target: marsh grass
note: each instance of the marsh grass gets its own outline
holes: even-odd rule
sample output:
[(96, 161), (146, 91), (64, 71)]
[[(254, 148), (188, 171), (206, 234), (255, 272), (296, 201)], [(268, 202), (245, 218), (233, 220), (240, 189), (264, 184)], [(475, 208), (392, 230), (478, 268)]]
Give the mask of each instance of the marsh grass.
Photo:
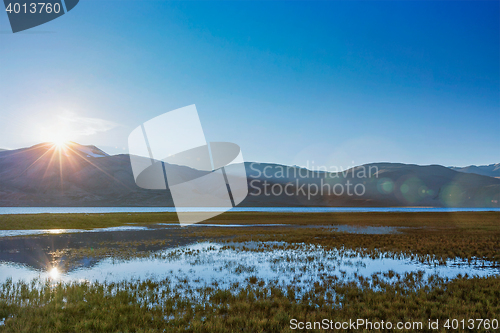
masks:
[[(302, 216), (277, 216), (273, 223), (300, 224), (307, 226), (306, 222), (315, 225), (323, 225), (325, 228), (296, 228), (292, 226), (286, 226), (274, 228), (255, 227), (247, 228), (198, 228), (196, 235), (223, 240), (231, 235), (232, 242), (261, 241), (265, 242), (274, 241), (283, 241), (287, 243), (299, 243), (318, 244), (327, 249), (341, 247), (359, 250), (367, 255), (378, 255), (383, 252), (396, 256), (402, 254), (424, 262), (431, 260), (443, 263), (447, 260), (464, 259), (471, 261), (485, 260), (500, 264), (500, 212), (461, 212), (457, 213), (347, 213), (323, 214), (296, 214)], [(394, 227), (400, 232), (384, 234), (355, 234), (343, 232), (339, 232), (327, 227), (334, 225), (375, 226), (387, 226)], [(231, 223), (242, 222), (237, 218), (248, 219), (248, 215), (235, 215)]]
[(55, 284), (34, 281), (30, 284), (6, 282), (0, 285), (0, 318), (5, 320), (0, 332), (291, 332), (289, 321), (294, 318), (300, 321), (320, 321), (325, 318), (338, 321), (360, 318), (395, 322), (402, 321), (421, 321), (425, 323), (430, 319), (443, 321), (449, 318), (465, 319), (474, 318), (497, 318), (500, 313), (500, 277), (471, 278), (464, 275), (450, 281), (433, 275), (426, 278), (419, 272), (402, 275), (390, 271), (347, 283), (328, 275), (313, 285), (304, 293), (291, 286), (284, 286), (250, 277), (244, 284), (235, 283), (230, 288), (222, 289), (215, 285), (191, 290), (188, 284), (172, 285), (172, 278), (161, 281), (133, 281), (117, 283), (85, 283)]
[(0, 230), (19, 230), (42, 229), (89, 229), (124, 226), (132, 224), (139, 225), (148, 225), (160, 223), (178, 223), (178, 221), (176, 213), (162, 212), (164, 213), (111, 213), (101, 214), (97, 213), (87, 214), (10, 214), (0, 215)]
[(108, 257), (112, 257), (118, 259), (126, 260), (134, 258), (144, 258), (149, 257), (155, 253), (158, 249), (177, 245), (176, 241), (168, 238), (163, 239), (149, 240), (127, 241), (101, 242), (94, 248), (83, 247), (81, 248), (70, 248), (59, 251), (55, 251), (50, 253), (54, 260), (59, 261), (78, 261), (87, 258), (91, 258), (95, 260), (103, 259)]
[[(342, 248), (355, 249), (366, 255), (377, 256), (381, 254), (393, 256), (403, 255), (424, 262), (438, 262), (442, 264), (447, 260), (465, 259), (471, 262), (489, 261), (500, 265), (500, 212), (398, 213), (283, 213), (237, 212), (223, 214), (205, 222), (211, 224), (284, 224), (276, 227), (233, 227), (229, 228), (207, 227), (188, 227), (178, 230), (176, 237), (194, 237), (200, 241), (209, 240), (241, 242), (254, 241), (317, 244), (327, 248)], [(175, 213), (111, 213), (109, 214), (47, 214), (25, 215), (0, 215), (0, 227), (8, 229), (37, 228), (95, 228), (117, 226), (128, 224), (149, 225), (160, 223), (176, 223)], [(66, 254), (70, 258), (118, 256), (123, 258), (148, 256), (148, 250), (167, 240), (165, 235), (162, 239), (112, 244), (102, 244), (92, 249), (69, 249)], [(399, 233), (377, 234), (354, 234), (336, 231), (332, 226), (345, 225), (360, 227), (367, 226), (373, 227), (380, 226), (395, 228)]]
[[(351, 213), (279, 213), (257, 212), (226, 212), (199, 224), (282, 224), (305, 225), (343, 225), (366, 226), (427, 227), (444, 230), (450, 228), (483, 231), (500, 231), (500, 212), (373, 212)], [(60, 229), (89, 229), (122, 226), (131, 224), (144, 225), (150, 225), (160, 223), (178, 223), (176, 213), (163, 212), (161, 213), (109, 213), (101, 214), (97, 213), (87, 214), (4, 214), (0, 215), (0, 230)]]
[[(320, 321), (325, 318), (338, 321), (361, 318), (377, 321), (421, 321), (425, 324), (428, 319), (500, 319), (500, 276), (480, 277), (460, 276), (451, 280), (415, 272), (402, 275), (389, 271), (348, 281), (328, 273), (307, 285), (280, 284), (276, 281), (265, 281), (254, 275), (254, 267), (236, 263), (229, 268), (236, 275), (250, 275), (244, 283), (236, 282), (229, 287), (223, 287), (214, 282), (203, 287), (191, 285), (186, 277), (171, 276), (163, 280), (126, 281), (118, 283), (79, 282), (61, 283), (34, 281), (28, 283), (8, 281), (0, 285), (0, 332), (292, 332), (288, 323), (293, 317), (299, 321)], [(422, 261), (436, 261), (443, 264), (450, 259), (466, 259), (472, 262), (486, 260), (500, 264), (500, 212), (463, 212), (457, 213), (292, 213), (226, 213), (206, 222), (226, 224), (288, 224), (280, 227), (204, 228), (185, 228), (176, 236), (224, 242), (226, 247), (243, 251), (265, 251), (297, 247), (297, 244), (318, 245), (326, 249), (352, 250), (365, 256), (403, 256)], [(72, 214), (0, 215), (0, 229), (85, 229), (137, 224), (175, 223), (176, 218), (174, 213), (139, 213), (133, 214)], [(98, 249), (70, 249), (57, 254), (73, 260), (84, 257), (114, 257), (126, 259), (143, 256), (159, 256), (149, 250), (156, 246), (169, 246), (170, 239), (131, 242), (101, 243)], [(397, 234), (352, 234), (334, 231), (335, 225), (400, 227)], [(172, 257), (189, 255), (195, 258), (200, 254), (195, 251), (184, 250), (171, 252)], [(252, 249), (249, 243), (259, 243)]]
[[(364, 255), (377, 257), (382, 254), (386, 256), (397, 257), (401, 255), (424, 262), (436, 261), (443, 264), (448, 260), (464, 259), (473, 262), (489, 261), (500, 264), (500, 233), (494, 232), (477, 234), (459, 230), (450, 230), (446, 233), (432, 230), (416, 230), (406, 231), (400, 234), (393, 234), (373, 235), (341, 233), (323, 229), (311, 228), (305, 229), (285, 228), (270, 230), (260, 230), (256, 227), (248, 230), (232, 230), (231, 242), (243, 242), (254, 241), (263, 242), (282, 241), (290, 244), (301, 243), (315, 244), (320, 245), (326, 249), (345, 248), (356, 250)], [(207, 229), (199, 231), (199, 236), (213, 237), (223, 241), (220, 230)]]

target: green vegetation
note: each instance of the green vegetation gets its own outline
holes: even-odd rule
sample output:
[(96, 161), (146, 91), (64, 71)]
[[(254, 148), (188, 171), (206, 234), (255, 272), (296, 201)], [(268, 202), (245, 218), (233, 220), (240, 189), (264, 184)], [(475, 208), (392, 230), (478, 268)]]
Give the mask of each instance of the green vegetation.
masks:
[[(500, 212), (461, 212), (439, 213), (262, 213), (258, 212), (246, 213), (224, 213), (204, 223), (213, 224), (285, 224), (278, 227), (260, 227), (222, 228), (213, 227), (193, 228), (183, 228), (179, 237), (196, 236), (200, 240), (216, 239), (240, 242), (252, 240), (257, 241), (285, 241), (289, 243), (304, 243), (319, 244), (326, 248), (337, 248), (342, 247), (359, 250), (368, 255), (377, 255), (382, 254), (416, 256), (422, 261), (432, 259), (440, 261), (459, 258), (485, 260), (500, 263)], [(21, 229), (86, 229), (128, 225), (153, 225), (159, 223), (177, 223), (176, 213), (111, 213), (109, 214), (43, 214), (21, 215), (0, 215), (0, 229), (8, 230)], [(337, 232), (332, 228), (317, 228), (317, 226), (335, 226), (338, 225), (363, 226), (384, 226), (395, 227), (400, 233), (371, 235), (367, 234), (353, 234)], [(144, 255), (145, 248), (133, 243), (116, 247), (103, 244), (95, 254), (119, 255), (120, 251), (127, 255)], [(76, 250), (85, 256), (87, 250)], [(152, 241), (143, 245), (152, 245)], [(316, 226), (309, 228), (304, 226)]]
[[(425, 227), (439, 228), (444, 230), (451, 228), (479, 231), (500, 231), (500, 212), (419, 212), (415, 213), (403, 212), (393, 212), (389, 213), (381, 212), (347, 213), (278, 213), (256, 212), (227, 212), (201, 223), (216, 224), (282, 224), (305, 225), (341, 225), (374, 226)], [(0, 215), (0, 230), (58, 229), (86, 229), (112, 227), (134, 224), (141, 225), (148, 225), (160, 223), (178, 223), (176, 213), (117, 213), (95, 214), (22, 214)]]
[(112, 227), (123, 226), (131, 224), (143, 225), (147, 225), (159, 223), (178, 223), (176, 213), (107, 213), (105, 214), (22, 214), (0, 215), (0, 230), (19, 230), (42, 229), (88, 229)]
[(400, 255), (408, 256), (423, 261), (438, 261), (443, 262), (448, 259), (486, 260), (500, 264), (500, 232), (486, 232), (478, 233), (453, 229), (447, 231), (422, 229), (404, 231), (400, 234), (360, 234), (342, 233), (331, 230), (316, 228), (276, 228), (271, 230), (262, 228), (247, 228), (243, 229), (231, 230), (210, 229), (198, 231), (198, 235), (208, 237), (220, 237), (222, 232), (233, 235), (232, 242), (258, 241), (262, 242), (273, 241), (283, 241), (289, 243), (299, 243), (318, 244), (327, 249), (343, 247), (360, 251), (363, 255), (376, 256), (383, 254), (393, 257)]
[[(493, 262), (500, 263), (500, 212), (458, 212), (456, 213), (346, 213), (324, 214), (290, 214), (286, 216), (277, 213), (274, 220), (267, 219), (267, 223), (281, 223), (290, 225), (277, 228), (262, 227), (242, 228), (205, 228), (197, 230), (197, 235), (205, 237), (231, 237), (232, 242), (259, 241), (284, 241), (288, 243), (298, 243), (317, 244), (327, 248), (339, 248), (343, 247), (357, 250), (368, 255), (378, 255), (382, 253), (393, 255), (417, 256), (422, 261), (430, 259), (441, 261), (448, 259), (469, 259), (488, 260)], [(337, 232), (332, 228), (297, 228), (296, 225), (308, 225), (332, 226), (337, 225), (364, 226), (386, 226), (395, 227), (400, 233), (382, 234), (357, 234)], [(250, 214), (226, 214), (218, 222), (237, 224), (248, 221)], [(261, 224), (266, 218), (258, 219)]]
[[(249, 277), (243, 284), (235, 282), (227, 289), (215, 284), (196, 288), (174, 274), (166, 280), (126, 281), (118, 283), (60, 283), (33, 281), (29, 283), (13, 283), (9, 281), (0, 284), (0, 332), (295, 332), (290, 327), (290, 319), (311, 323), (325, 319), (336, 321), (363, 318), (372, 321), (422, 321), (424, 332), (447, 332), (443, 325), (447, 319), (500, 319), (500, 275), (484, 278), (463, 276), (450, 280), (432, 276), (425, 277), (422, 271), (400, 276), (392, 271), (375, 274), (369, 278), (358, 276), (356, 281), (345, 281), (323, 270), (318, 281), (308, 284), (306, 288), (293, 285), (280, 285), (275, 281), (264, 281), (252, 275), (251, 267), (244, 267), (235, 262), (234, 270), (246, 271)], [(264, 213), (226, 213), (206, 222), (224, 224), (284, 224), (276, 227), (260, 226), (223, 228), (219, 227), (192, 227), (158, 232), (158, 238), (103, 242), (92, 248), (71, 248), (52, 255), (70, 263), (79, 259), (111, 257), (121, 259), (153, 256), (160, 259), (157, 249), (175, 247), (179, 240), (229, 242), (225, 247), (238, 251), (264, 251), (294, 248), (298, 243), (320, 245), (325, 249), (352, 249), (365, 256), (407, 256), (421, 261), (454, 259), (485, 260), (500, 264), (500, 212), (466, 212), (460, 213), (315, 213), (300, 214)], [(177, 222), (174, 213), (134, 213), (128, 214), (55, 214), (0, 216), (0, 229), (81, 229), (117, 226), (128, 224), (148, 225)], [(335, 231), (337, 225), (393, 227), (397, 233), (381, 234), (352, 234)], [(289, 263), (297, 268), (317, 269), (313, 261), (295, 265), (293, 261)], [(172, 256), (189, 254), (196, 263), (199, 252), (173, 251)], [(427, 319), (440, 321), (440, 330), (427, 329)], [(256, 248), (243, 248), (247, 241), (260, 242)], [(495, 331), (476, 327), (464, 331), (477, 332)]]
[[(424, 332), (431, 332), (425, 326), (428, 319), (441, 321), (439, 333), (447, 331), (442, 326), (447, 319), (500, 319), (500, 277), (474, 278), (460, 277), (450, 281), (433, 276), (425, 280), (420, 272), (400, 276), (390, 271), (367, 279), (360, 278), (356, 283), (345, 283), (334, 277), (325, 277), (308, 291), (302, 294), (292, 286), (279, 286), (250, 277), (244, 286), (234, 284), (229, 290), (211, 286), (197, 290), (199, 298), (187, 297), (189, 289), (187, 284), (172, 285), (169, 279), (162, 281), (135, 281), (109, 284), (87, 283), (60, 284), (52, 285), (48, 282), (42, 285), (6, 282), (0, 286), (0, 319), (6, 318), (0, 332), (291, 332), (290, 321), (293, 317), (299, 321), (320, 321), (325, 318), (336, 321), (363, 318), (373, 321), (397, 322), (420, 321), (424, 323)], [(478, 328), (465, 331), (476, 332), (492, 331)], [(389, 276), (391, 282), (383, 282)]]

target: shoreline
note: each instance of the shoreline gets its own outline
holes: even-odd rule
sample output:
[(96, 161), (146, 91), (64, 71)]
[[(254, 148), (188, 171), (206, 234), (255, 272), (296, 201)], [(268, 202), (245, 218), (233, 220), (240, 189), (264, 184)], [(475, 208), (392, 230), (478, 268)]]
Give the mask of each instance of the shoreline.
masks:
[[(414, 212), (236, 212), (229, 211), (195, 225), (214, 224), (225, 225), (229, 224), (238, 225), (250, 224), (261, 225), (351, 225), (368, 226), (394, 226), (415, 227), (428, 226), (440, 228), (476, 228), (488, 226), (494, 229), (500, 228), (500, 211), (454, 211), (438, 212), (434, 211)], [(0, 214), (0, 230), (82, 229), (87, 230), (102, 228), (125, 227), (137, 227), (164, 224), (178, 224), (177, 214), (173, 212), (139, 212), (135, 213), (69, 213), (17, 214)]]

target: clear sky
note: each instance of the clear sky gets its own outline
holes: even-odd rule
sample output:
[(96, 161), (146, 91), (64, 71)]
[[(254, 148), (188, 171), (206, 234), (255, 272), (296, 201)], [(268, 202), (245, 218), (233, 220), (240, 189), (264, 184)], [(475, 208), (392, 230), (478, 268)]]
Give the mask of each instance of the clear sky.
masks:
[(500, 10), (498, 1), (470, 1), (302, 2), (269, 1), (195, 2), (82, 0), (72, 11), (53, 21), (21, 33), (12, 34), (5, 11), (0, 14), (0, 148), (18, 148), (63, 137), (83, 144), (94, 144), (111, 153), (127, 152), (127, 138), (132, 129), (153, 117), (180, 107), (196, 104), (208, 141), (231, 141), (241, 146), (245, 160), (289, 164), (343, 167), (381, 161), (465, 166), (500, 162)]

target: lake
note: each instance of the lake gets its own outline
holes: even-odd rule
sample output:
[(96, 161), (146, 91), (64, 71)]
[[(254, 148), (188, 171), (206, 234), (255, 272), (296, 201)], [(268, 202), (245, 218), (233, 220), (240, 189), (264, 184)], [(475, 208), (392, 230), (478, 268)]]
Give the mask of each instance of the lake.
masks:
[(214, 242), (203, 242), (190, 244), (156, 252), (149, 257), (126, 260), (113, 258), (109, 258), (89, 263), (67, 270), (62, 269), (62, 262), (58, 265), (50, 264), (45, 268), (37, 269), (24, 265), (0, 261), (0, 281), (30, 281), (34, 279), (68, 282), (118, 282), (126, 280), (143, 280), (150, 279), (158, 281), (168, 279), (172, 282), (172, 286), (179, 284), (187, 284), (191, 290), (206, 286), (216, 285), (220, 288), (227, 288), (236, 283), (244, 284), (251, 276), (266, 281), (276, 281), (277, 285), (285, 286), (292, 284), (306, 292), (325, 277), (336, 277), (346, 281), (355, 281), (361, 277), (369, 279), (375, 274), (384, 279), (391, 280), (382, 273), (392, 272), (403, 276), (412, 272), (421, 272), (422, 284), (431, 275), (446, 278), (454, 278), (461, 275), (484, 277), (499, 274), (499, 268), (488, 261), (479, 261), (475, 264), (462, 260), (448, 260), (445, 265), (438, 265), (432, 262), (422, 263), (405, 256), (387, 256), (383, 254), (373, 257), (362, 255), (355, 250), (341, 249), (326, 250), (322, 246), (301, 243), (292, 245), (282, 242), (251, 242), (225, 245)]
[[(236, 207), (229, 210), (232, 212), (252, 212), (301, 213), (317, 213), (340, 212), (470, 212), (493, 211), (500, 211), (500, 208), (449, 208), (427, 207)], [(36, 214), (49, 213), (53, 214), (64, 213), (135, 213), (176, 212), (176, 207), (0, 207), (0, 215), (5, 214)], [(224, 211), (224, 208), (210, 207), (198, 207), (186, 208), (184, 207), (179, 210), (186, 212)]]
[[(314, 215), (298, 215), (311, 224), (298, 224), (289, 217), (280, 224), (274, 219), (281, 214), (272, 215), (264, 224), (253, 224), (251, 218), (244, 222), (236, 219), (229, 224), (200, 224), (182, 228), (176, 223), (158, 222), (142, 225), (126, 224), (122, 226), (88, 229), (0, 230), (0, 286), (23, 281), (35, 286), (53, 285), (57, 282), (86, 284), (103, 283), (113, 286), (141, 286), (143, 282), (160, 284), (155, 293), (160, 292), (164, 300), (173, 299), (179, 295), (197, 300), (204, 304), (209, 291), (228, 290), (236, 293), (248, 287), (262, 284), (276, 287), (288, 293), (292, 286), (296, 297), (304, 297), (320, 288), (331, 302), (336, 297), (338, 282), (360, 286), (368, 282), (370, 288), (381, 288), (381, 282), (413, 289), (434, 287), (438, 278), (449, 279), (500, 276), (500, 267), (490, 252), (481, 250), (495, 239), (497, 213), (469, 217), (471, 242), (463, 248), (464, 222), (456, 227), (456, 216), (429, 224), (433, 217), (418, 217), (418, 223), (405, 223), (395, 214), (379, 214), (366, 216), (370, 223), (341, 224), (339, 219), (328, 220), (326, 224), (315, 223), (324, 220), (314, 220)], [(284, 210), (280, 208), (267, 208), (261, 211), (297, 211), (301, 212), (330, 211), (382, 211), (378, 209), (319, 208)], [(96, 208), (95, 212), (87, 208), (56, 208), (60, 212), (90, 212), (94, 213), (117, 212), (106, 208)], [(453, 240), (449, 249), (441, 249), (443, 233)], [(429, 209), (407, 208), (399, 211), (434, 211)], [(432, 252), (421, 251), (422, 246), (433, 248)], [(473, 245), (476, 252), (465, 251)], [(481, 229), (490, 229), (481, 237)], [(452, 249), (456, 249), (461, 256), (456, 256)], [(397, 247), (398, 242), (409, 246)], [(415, 237), (421, 241), (416, 243), (412, 241)], [(44, 208), (48, 212), (54, 208)], [(128, 208), (120, 208), (123, 213)]]

